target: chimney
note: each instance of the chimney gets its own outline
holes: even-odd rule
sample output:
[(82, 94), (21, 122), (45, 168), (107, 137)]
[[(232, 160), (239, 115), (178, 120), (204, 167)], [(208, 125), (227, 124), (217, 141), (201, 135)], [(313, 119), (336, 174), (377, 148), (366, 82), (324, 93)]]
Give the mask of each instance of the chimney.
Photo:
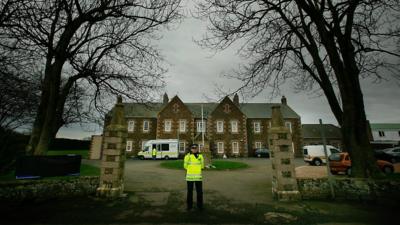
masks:
[(237, 106), (239, 106), (239, 98), (237, 94), (236, 92), (233, 98), (233, 103)]
[(283, 105), (287, 105), (287, 100), (285, 96), (282, 96), (281, 101), (281, 102)]
[(167, 93), (164, 93), (163, 98), (163, 104), (166, 105), (169, 101), (169, 99)]

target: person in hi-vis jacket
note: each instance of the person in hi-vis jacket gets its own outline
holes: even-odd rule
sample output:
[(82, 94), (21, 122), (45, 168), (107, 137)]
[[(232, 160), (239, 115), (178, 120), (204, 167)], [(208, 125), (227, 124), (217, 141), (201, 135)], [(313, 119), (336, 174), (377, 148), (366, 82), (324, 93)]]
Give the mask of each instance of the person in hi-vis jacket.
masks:
[(202, 179), (202, 171), (204, 168), (204, 159), (201, 153), (199, 153), (198, 145), (192, 145), (189, 153), (185, 155), (184, 162), (184, 167), (186, 171), (187, 191), (187, 210), (191, 210), (193, 205), (193, 190), (194, 186), (196, 187), (197, 203), (197, 207), (199, 210), (203, 210), (203, 202)]

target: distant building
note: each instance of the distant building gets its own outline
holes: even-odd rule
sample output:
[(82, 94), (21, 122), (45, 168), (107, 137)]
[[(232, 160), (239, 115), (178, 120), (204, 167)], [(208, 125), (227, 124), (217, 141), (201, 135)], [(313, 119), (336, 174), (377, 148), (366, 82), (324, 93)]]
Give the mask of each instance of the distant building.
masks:
[(374, 142), (385, 141), (393, 141), (397, 142), (400, 141), (400, 123), (371, 123), (370, 125)]
[[(293, 147), (295, 155), (298, 157), (302, 156), (301, 148), (302, 144), (301, 131), (301, 123), (300, 116), (287, 105), (287, 99), (283, 96), (280, 103), (239, 103), (239, 99), (237, 95), (234, 96), (233, 101), (227, 96), (220, 103), (183, 103), (180, 98), (176, 96), (169, 100), (168, 96), (164, 94), (163, 103), (150, 103), (146, 104), (132, 103), (124, 103), (128, 134), (126, 147), (126, 151), (128, 156), (136, 155), (142, 148), (145, 142), (152, 139), (179, 139), (180, 145), (180, 154), (184, 154), (186, 149), (193, 143), (200, 143), (202, 139), (202, 130), (204, 133), (204, 141), (208, 144), (213, 155), (218, 157), (224, 155), (241, 157), (252, 156), (256, 148), (268, 147), (268, 129), (271, 125), (271, 118), (272, 106), (280, 104), (285, 123), (292, 133)], [(109, 123), (110, 117), (106, 117), (105, 126)], [(203, 111), (203, 121), (202, 118), (202, 109)]]
[[(319, 124), (302, 124), (302, 128), (303, 142), (304, 145), (318, 145), (323, 144), (323, 142), (321, 132), (321, 125)], [(342, 139), (340, 127), (336, 126), (332, 124), (323, 124), (322, 127), (323, 130), (325, 135), (327, 145), (331, 145), (336, 147), (342, 149)]]

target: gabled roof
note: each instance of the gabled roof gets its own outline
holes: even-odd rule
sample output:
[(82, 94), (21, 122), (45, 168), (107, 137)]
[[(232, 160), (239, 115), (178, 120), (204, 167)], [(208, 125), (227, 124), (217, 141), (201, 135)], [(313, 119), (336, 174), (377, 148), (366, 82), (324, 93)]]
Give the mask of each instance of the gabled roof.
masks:
[[(303, 138), (322, 138), (321, 131), (321, 125), (319, 124), (302, 124), (302, 132)], [(322, 127), (323, 130), (326, 138), (332, 138), (341, 139), (341, 133), (340, 128), (332, 124), (323, 124)]]
[[(272, 110), (272, 106), (281, 106), (281, 110), (284, 118), (299, 118), (301, 117), (288, 106), (283, 104), (277, 103), (240, 103), (239, 106), (240, 110), (245, 114), (247, 118), (271, 118)], [(162, 110), (165, 105), (162, 103), (124, 103), (125, 113), (125, 117), (157, 118), (158, 113)], [(192, 113), (195, 118), (201, 118), (201, 107), (203, 104), (203, 111), (205, 116), (210, 115), (213, 110), (220, 104), (218, 103), (184, 103)]]
[(400, 123), (372, 123), (370, 124), (371, 130), (400, 130)]

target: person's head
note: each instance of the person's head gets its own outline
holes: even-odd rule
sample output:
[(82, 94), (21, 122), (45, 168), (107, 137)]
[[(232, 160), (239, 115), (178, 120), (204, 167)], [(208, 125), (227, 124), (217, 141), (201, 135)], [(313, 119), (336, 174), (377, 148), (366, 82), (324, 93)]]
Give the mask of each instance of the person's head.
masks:
[(199, 152), (198, 145), (197, 144), (193, 144), (191, 147), (190, 152), (193, 153), (198, 153)]

